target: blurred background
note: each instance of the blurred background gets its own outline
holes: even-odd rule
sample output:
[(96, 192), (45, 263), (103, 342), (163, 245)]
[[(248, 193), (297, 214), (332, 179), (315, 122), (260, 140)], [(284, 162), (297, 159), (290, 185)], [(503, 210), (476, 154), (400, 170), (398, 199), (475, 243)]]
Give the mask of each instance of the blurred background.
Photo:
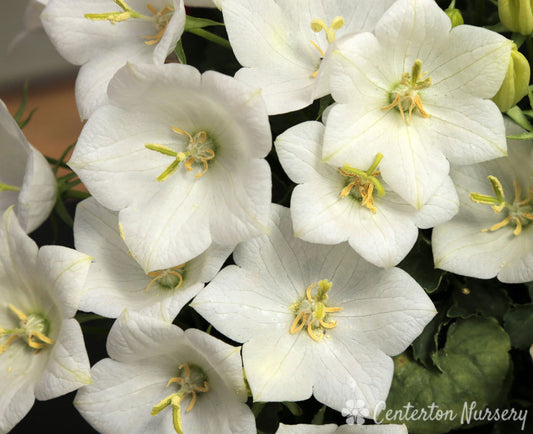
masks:
[(23, 86), (27, 79), (29, 85), (28, 102), (25, 114), (29, 114), (32, 109), (37, 108), (32, 119), (23, 131), (29, 142), (47, 156), (58, 158), (66, 147), (76, 141), (82, 126), (75, 103), (74, 92), (74, 85), (77, 67), (69, 64), (56, 52), (42, 28), (27, 30), (26, 26), (29, 17), (24, 17), (29, 0), (0, 0), (0, 97), (12, 114), (16, 112), (21, 102)]

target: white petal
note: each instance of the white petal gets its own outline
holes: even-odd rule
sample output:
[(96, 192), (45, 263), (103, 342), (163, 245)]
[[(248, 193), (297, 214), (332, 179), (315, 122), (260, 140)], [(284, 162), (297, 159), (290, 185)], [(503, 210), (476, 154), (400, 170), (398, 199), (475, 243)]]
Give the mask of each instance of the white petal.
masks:
[(243, 360), (246, 376), (251, 389), (254, 401), (300, 401), (308, 398), (312, 395), (313, 378), (316, 373), (307, 369), (312, 363), (309, 359), (311, 354), (306, 351), (306, 344), (316, 344), (305, 332), (290, 335), (288, 331), (282, 334), (274, 334), (268, 339), (260, 339), (249, 341), (243, 345)]
[(120, 212), (119, 219), (126, 242), (134, 257), (141, 265), (146, 272), (165, 269), (185, 262), (199, 255), (207, 249), (212, 241), (209, 224), (209, 215), (211, 208), (206, 189), (201, 183), (202, 179), (191, 178), (189, 173), (182, 171), (177, 171), (166, 182), (164, 190), (147, 202), (126, 208)]
[(89, 359), (85, 347), (81, 328), (78, 322), (73, 319), (67, 319), (62, 322), (60, 333), (51, 349), (50, 358), (43, 374), (35, 388), (35, 396), (40, 400), (45, 400), (54, 398), (65, 394), (91, 383)]
[(150, 432), (158, 432), (170, 434), (174, 431), (172, 425), (172, 418), (168, 409), (155, 417), (150, 414), (153, 407), (165, 397), (164, 393), (171, 394), (173, 390), (164, 390), (169, 378), (164, 368), (148, 364), (138, 365), (129, 365), (109, 359), (104, 359), (97, 363), (91, 370), (93, 384), (80, 389), (75, 397), (74, 405), (86, 420), (97, 430), (102, 433), (139, 434)]
[(510, 57), (512, 42), (497, 33), (483, 28), (466, 25), (461, 25), (453, 28), (445, 45), (445, 49), (439, 51), (430, 65), (424, 64), (424, 68), (428, 70), (428, 74), (432, 79), (431, 91), (443, 96), (459, 90), (480, 98), (491, 98), (499, 89), (505, 76)]
[(84, 284), (92, 258), (75, 250), (59, 246), (44, 246), (39, 250), (38, 257), (38, 262), (41, 275), (47, 279), (51, 289), (51, 293), (56, 297), (64, 318), (72, 318), (78, 309)]
[[(230, 266), (223, 269), (203, 291), (196, 297), (191, 306), (209, 321), (218, 330), (232, 339), (241, 342), (246, 342), (256, 336), (268, 336), (278, 331), (283, 332), (288, 330), (293, 319), (293, 314), (288, 308), (296, 299), (294, 294), (288, 293), (284, 298), (281, 294), (271, 295), (272, 288), (255, 272), (239, 268), (235, 266)], [(283, 291), (282, 286), (276, 291)]]
[(178, 327), (168, 323), (132, 312), (124, 311), (122, 315), (116, 320), (112, 327), (108, 336), (107, 349), (108, 354), (115, 360), (128, 363), (136, 363), (144, 359), (167, 353), (169, 348), (175, 347), (183, 335), (183, 331)]
[(289, 129), (276, 138), (275, 144), (278, 157), (284, 170), (294, 183), (302, 183), (309, 182), (321, 175), (327, 177), (331, 174), (331, 170), (322, 161), (322, 144), (324, 136), (324, 125), (319, 122), (309, 121), (297, 125)]
[[(391, 384), (393, 371), (393, 360), (378, 350), (358, 345), (353, 342), (341, 342), (333, 337), (329, 339), (325, 338), (318, 345), (314, 342), (315, 350), (308, 355), (314, 383), (313, 394), (317, 400), (338, 411), (345, 407), (346, 401), (350, 399), (362, 400), (371, 413), (379, 402), (385, 400)], [(305, 339), (311, 339), (305, 335)]]
[(16, 208), (16, 212), (21, 222), (21, 226), (25, 228), (26, 232), (31, 232), (42, 224), (49, 215), (56, 201), (56, 181), (49, 164), (40, 152), (31, 146), (30, 155), (28, 159), (26, 171), (22, 185)]
[(334, 434), (337, 430), (337, 425), (333, 424), (317, 425), (308, 425), (304, 424), (294, 425), (286, 425), (281, 422), (278, 429), (275, 434)]
[(453, 182), (450, 177), (447, 177), (443, 183), (429, 200), (415, 216), (414, 221), (419, 228), (426, 229), (442, 224), (450, 220), (459, 211), (459, 199), (455, 188)]
[(463, 96), (460, 101), (452, 97), (436, 99), (428, 97), (424, 99), (424, 107), (431, 116), (428, 122), (419, 122), (421, 136), (430, 138), (434, 146), (437, 146), (452, 164), (463, 165), (476, 163), (504, 156), (507, 154), (507, 148), (502, 115), (496, 105), (491, 101)]

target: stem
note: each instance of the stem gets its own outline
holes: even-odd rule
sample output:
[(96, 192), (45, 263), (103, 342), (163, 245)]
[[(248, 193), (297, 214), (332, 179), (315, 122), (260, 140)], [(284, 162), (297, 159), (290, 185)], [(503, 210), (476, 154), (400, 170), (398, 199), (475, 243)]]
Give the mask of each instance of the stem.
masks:
[(530, 65), (532, 63), (533, 59), (533, 45), (532, 36), (530, 35), (529, 34), (526, 38), (526, 44), (529, 61)]
[(186, 30), (190, 33), (194, 34), (212, 42), (221, 46), (228, 49), (231, 49), (231, 45), (228, 40), (215, 34), (210, 32), (203, 29), (200, 29), (196, 28), (198, 29), (194, 29)]
[(66, 198), (80, 199), (81, 200), (91, 197), (91, 194), (87, 192), (83, 191), (75, 190), (68, 190), (63, 193), (63, 197)]
[(60, 157), (57, 161), (53, 168), (54, 175), (55, 174), (57, 174), (57, 171), (61, 164), (64, 164), (64, 160), (69, 152), (73, 149), (76, 144), (77, 143), (73, 143), (66, 148)]

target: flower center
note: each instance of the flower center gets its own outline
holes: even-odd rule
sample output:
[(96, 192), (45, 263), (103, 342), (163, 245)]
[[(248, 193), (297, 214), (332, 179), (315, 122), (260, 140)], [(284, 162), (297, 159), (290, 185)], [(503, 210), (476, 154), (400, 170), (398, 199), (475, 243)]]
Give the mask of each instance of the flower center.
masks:
[(6, 184), (0, 182), (0, 192), (5, 191), (19, 191), (22, 189), (19, 187)]
[[(333, 43), (336, 39), (336, 35), (335, 31), (341, 29), (344, 25), (344, 19), (340, 16), (336, 16), (331, 22), (328, 27), (324, 20), (320, 18), (316, 18), (311, 21), (311, 29), (316, 33), (325, 32), (328, 44)], [(318, 44), (311, 40), (311, 43), (318, 51), (320, 53), (321, 59), (325, 57), (325, 54)], [(311, 75), (311, 79), (317, 77), (319, 66), (316, 71)]]
[(170, 6), (167, 6), (158, 11), (153, 5), (147, 3), (146, 7), (153, 16), (150, 16), (139, 13), (133, 9), (123, 0), (113, 0), (123, 11), (108, 12), (106, 13), (90, 13), (83, 15), (88, 19), (98, 21), (108, 21), (113, 24), (131, 19), (140, 19), (153, 22), (155, 25), (156, 31), (155, 35), (143, 36), (141, 37), (148, 40), (144, 44), (151, 45), (159, 42), (163, 35), (174, 12), (174, 8)]
[(161, 182), (165, 180), (176, 171), (180, 163), (183, 162), (187, 171), (193, 171), (192, 165), (198, 163), (202, 165), (203, 169), (199, 174), (195, 175), (196, 178), (203, 176), (209, 168), (208, 161), (214, 159), (215, 155), (213, 148), (215, 148), (215, 141), (205, 131), (201, 131), (193, 135), (177, 127), (172, 127), (172, 130), (178, 134), (186, 136), (189, 140), (186, 151), (184, 152), (177, 152), (165, 145), (150, 143), (145, 145), (145, 148), (176, 158), (156, 179)]
[(0, 340), (8, 336), (8, 341), (0, 345), (0, 354), (4, 353), (13, 341), (20, 337), (26, 340), (29, 347), (38, 350), (37, 352), (43, 348), (48, 344), (50, 345), (56, 343), (48, 337), (49, 329), (49, 322), (42, 314), (34, 313), (27, 315), (20, 310), (16, 308), (11, 304), (8, 304), (9, 308), (19, 319), (19, 328), (5, 329), (0, 326)]
[(159, 270), (147, 273), (148, 276), (153, 278), (152, 279), (144, 291), (148, 291), (155, 282), (161, 289), (168, 290), (173, 290), (177, 289), (182, 285), (184, 278), (185, 268), (184, 270), (185, 264), (181, 264), (181, 265), (167, 269), (163, 270)]
[(496, 197), (475, 193), (470, 193), (470, 199), (474, 202), (491, 206), (496, 215), (505, 210), (507, 215), (503, 220), (489, 228), (482, 231), (484, 232), (491, 231), (495, 231), (508, 225), (511, 223), (515, 225), (515, 228), (512, 233), (517, 237), (521, 233), (523, 228), (530, 224), (533, 220), (533, 186), (529, 186), (527, 197), (521, 200), (521, 187), (516, 179), (514, 183), (515, 193), (514, 201), (511, 203), (506, 201), (501, 183), (495, 176), (488, 176)]
[(431, 116), (424, 110), (420, 96), (419, 91), (431, 86), (432, 82), (430, 77), (423, 78), (428, 72), (422, 73), (422, 64), (421, 60), (417, 59), (412, 66), (411, 73), (404, 72), (400, 81), (392, 90), (389, 94), (389, 98), (390, 104), (382, 108), (382, 110), (388, 110), (393, 108), (397, 108), (401, 114), (402, 120), (405, 124), (405, 117), (404, 112), (408, 110), (408, 120), (410, 126), (413, 109), (417, 108), (421, 116), (427, 118)]
[(340, 193), (340, 197), (344, 198), (349, 195), (360, 202), (362, 206), (366, 207), (375, 214), (377, 211), (374, 202), (373, 192), (376, 188), (379, 197), (385, 196), (385, 191), (377, 177), (380, 176), (380, 171), (376, 170), (384, 155), (378, 152), (372, 165), (365, 171), (353, 168), (347, 164), (343, 167), (338, 168), (339, 173), (346, 178), (347, 183)]
[[(327, 301), (328, 297), (327, 292), (331, 289), (332, 283), (325, 279), (309, 286), (306, 291), (306, 297), (290, 306), (290, 310), (295, 314), (295, 318), (290, 328), (290, 335), (302, 330), (305, 326), (310, 337), (317, 342), (321, 341), (327, 330), (335, 327), (337, 322), (329, 319), (330, 314), (342, 310), (342, 307), (327, 307)], [(314, 298), (311, 294), (312, 289), (318, 285)]]
[(209, 391), (208, 377), (198, 365), (184, 363), (178, 367), (178, 375), (170, 379), (167, 384), (167, 388), (171, 383), (178, 383), (178, 389), (176, 393), (171, 394), (162, 400), (152, 408), (151, 415), (157, 415), (164, 409), (170, 405), (172, 408), (173, 424), (175, 431), (179, 434), (183, 434), (183, 430), (181, 420), (181, 402), (189, 395), (191, 395), (191, 400), (185, 412), (189, 412), (194, 406), (196, 402), (198, 393)]

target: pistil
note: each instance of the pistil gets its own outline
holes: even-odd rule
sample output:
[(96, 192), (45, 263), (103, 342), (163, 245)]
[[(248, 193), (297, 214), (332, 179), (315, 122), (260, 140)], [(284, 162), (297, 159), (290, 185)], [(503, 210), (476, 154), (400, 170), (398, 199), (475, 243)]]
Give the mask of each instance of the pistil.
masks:
[(430, 77), (425, 77), (427, 72), (422, 73), (422, 63), (420, 59), (416, 59), (412, 67), (411, 73), (404, 72), (400, 81), (390, 93), (389, 96), (391, 103), (381, 109), (384, 110), (389, 110), (396, 107), (400, 112), (403, 123), (405, 123), (405, 116), (404, 112), (408, 110), (408, 124), (411, 125), (412, 115), (413, 110), (416, 108), (422, 117), (426, 118), (430, 117), (423, 107), (421, 97), (420, 99), (419, 91), (431, 86), (432, 82)]
[(150, 143), (145, 145), (145, 148), (176, 158), (156, 179), (161, 182), (165, 181), (170, 176), (178, 169), (180, 163), (184, 162), (184, 165), (187, 171), (192, 171), (194, 162), (203, 164), (203, 171), (194, 176), (197, 178), (203, 176), (207, 171), (209, 167), (208, 161), (214, 159), (215, 153), (213, 149), (214, 143), (208, 134), (204, 131), (197, 132), (194, 136), (182, 129), (177, 127), (171, 127), (175, 133), (186, 136), (189, 140), (186, 152), (177, 152), (165, 145)]
[[(341, 307), (327, 307), (328, 291), (332, 288), (332, 283), (325, 279), (311, 285), (307, 288), (305, 298), (291, 306), (290, 308), (296, 315), (289, 331), (291, 335), (305, 328), (312, 339), (318, 342), (322, 340), (327, 329), (333, 329), (337, 324), (337, 322), (329, 318), (330, 314), (335, 312), (342, 311)], [(311, 293), (313, 288), (318, 285), (314, 298)]]
[(181, 418), (181, 402), (188, 396), (192, 397), (186, 411), (187, 412), (193, 409), (196, 402), (198, 393), (204, 393), (209, 391), (209, 385), (207, 377), (203, 370), (199, 367), (193, 364), (184, 363), (178, 367), (178, 376), (171, 378), (167, 384), (167, 388), (170, 384), (177, 383), (179, 387), (178, 391), (168, 396), (162, 400), (152, 408), (151, 415), (157, 415), (168, 406), (172, 407), (173, 426), (177, 434), (183, 434), (183, 430)]
[(45, 317), (40, 314), (33, 313), (28, 315), (15, 307), (11, 304), (8, 304), (9, 309), (16, 315), (19, 320), (19, 328), (5, 329), (0, 326), (0, 337), (10, 336), (9, 337), (6, 343), (0, 345), (0, 354), (4, 353), (15, 340), (19, 338), (25, 338), (29, 347), (38, 351), (48, 345), (54, 344), (55, 342), (47, 336), (49, 332), (49, 324)]
[(160, 288), (172, 290), (178, 289), (183, 283), (183, 279), (184, 269), (185, 264), (182, 264), (175, 267), (163, 270), (159, 270), (147, 273), (148, 276), (153, 278), (152, 279), (144, 291), (148, 291), (156, 282)]
[(375, 214), (377, 211), (374, 202), (374, 196), (373, 198), (374, 189), (376, 189), (380, 198), (386, 193), (378, 178), (380, 175), (380, 171), (376, 169), (383, 158), (383, 154), (378, 153), (370, 167), (365, 171), (353, 168), (347, 164), (343, 168), (339, 167), (338, 170), (340, 174), (348, 178), (350, 181), (342, 190), (340, 194), (340, 198), (344, 198), (350, 194), (361, 201), (361, 205), (369, 209)]
[(533, 186), (529, 186), (527, 196), (521, 200), (522, 192), (519, 182), (515, 179), (514, 184), (515, 195), (514, 199), (511, 203), (506, 200), (501, 182), (494, 176), (487, 176), (490, 182), (495, 196), (490, 196), (477, 193), (470, 193), (470, 199), (474, 202), (491, 206), (492, 209), (497, 215), (506, 209), (508, 215), (501, 221), (487, 229), (483, 229), (483, 232), (491, 231), (492, 232), (500, 229), (512, 223), (516, 226), (512, 233), (516, 236), (520, 235), (524, 227), (530, 224), (533, 219)]
[[(336, 16), (331, 22), (328, 27), (324, 20), (320, 18), (316, 18), (311, 21), (311, 29), (316, 33), (325, 32), (328, 44), (333, 43), (336, 39), (336, 35), (335, 31), (341, 29), (344, 25), (344, 19), (340, 16)], [(321, 58), (326, 57), (324, 52), (317, 43), (311, 40), (311, 44), (317, 49), (320, 54)], [(311, 77), (314, 78), (318, 75), (318, 68), (312, 75)]]

